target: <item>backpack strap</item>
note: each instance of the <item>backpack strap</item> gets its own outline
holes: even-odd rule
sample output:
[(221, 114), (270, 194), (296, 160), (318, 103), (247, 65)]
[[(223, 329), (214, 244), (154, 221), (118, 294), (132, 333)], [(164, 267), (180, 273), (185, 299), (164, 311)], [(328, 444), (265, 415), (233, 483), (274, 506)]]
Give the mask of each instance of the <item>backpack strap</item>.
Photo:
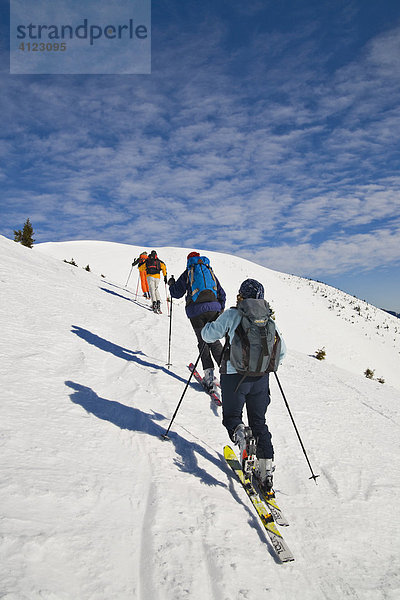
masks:
[(280, 356), (281, 346), (281, 338), (277, 331), (275, 329), (275, 335), (274, 344), (272, 349), (270, 362), (268, 370), (269, 372), (278, 370)]
[[(231, 345), (229, 336), (229, 332), (228, 331), (225, 335), (225, 341), (224, 345), (222, 349), (220, 363), (219, 361), (218, 365), (220, 368), (223, 362), (227, 363), (230, 357), (230, 351)], [(231, 308), (237, 310), (237, 306), (233, 306), (229, 308)]]
[(220, 360), (218, 363), (219, 368), (223, 362), (227, 362), (229, 360), (230, 352), (230, 344), (229, 335), (227, 332), (225, 335), (225, 341), (224, 345), (222, 349)]
[(192, 297), (197, 290), (194, 290), (192, 289), (194, 280), (194, 269), (195, 265), (193, 263), (188, 269), (188, 280), (190, 292), (190, 294)]
[(242, 378), (240, 380), (235, 389), (235, 393), (237, 392), (241, 384), (243, 383), (247, 376), (246, 374), (243, 374)]
[(217, 283), (216, 278), (214, 274), (213, 270), (209, 265), (205, 265), (208, 269), (211, 275), (215, 285), (213, 289), (217, 292)]
[(260, 354), (257, 366), (257, 371), (261, 372), (264, 357), (268, 356), (268, 347), (267, 342), (266, 331), (264, 327), (260, 329), (260, 335), (262, 347), (262, 353), (260, 353)]

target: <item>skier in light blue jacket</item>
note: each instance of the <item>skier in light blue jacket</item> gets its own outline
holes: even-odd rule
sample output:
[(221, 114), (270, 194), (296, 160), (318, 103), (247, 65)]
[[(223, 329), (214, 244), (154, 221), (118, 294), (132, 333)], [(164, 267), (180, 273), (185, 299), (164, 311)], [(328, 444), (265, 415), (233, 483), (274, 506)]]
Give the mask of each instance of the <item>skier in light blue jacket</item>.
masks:
[[(223, 357), (220, 368), (220, 377), (222, 397), (223, 424), (227, 429), (230, 439), (239, 446), (242, 462), (247, 455), (247, 445), (251, 434), (255, 437), (257, 444), (256, 454), (258, 459), (257, 475), (266, 492), (272, 488), (272, 480), (274, 452), (271, 436), (265, 417), (267, 408), (270, 402), (269, 381), (269, 372), (261, 376), (243, 378), (242, 374), (237, 372), (229, 360)], [(232, 342), (236, 329), (241, 321), (241, 315), (237, 308), (230, 308), (220, 315), (215, 321), (207, 323), (201, 331), (202, 338), (209, 344), (228, 335), (229, 342)], [(241, 284), (237, 298), (237, 307), (242, 300), (247, 298), (264, 299), (264, 289), (261, 283), (253, 279), (247, 279)], [(277, 328), (276, 329), (281, 341), (280, 363), (286, 354), (286, 346)], [(242, 418), (245, 404), (248, 418), (249, 427), (245, 427)]]

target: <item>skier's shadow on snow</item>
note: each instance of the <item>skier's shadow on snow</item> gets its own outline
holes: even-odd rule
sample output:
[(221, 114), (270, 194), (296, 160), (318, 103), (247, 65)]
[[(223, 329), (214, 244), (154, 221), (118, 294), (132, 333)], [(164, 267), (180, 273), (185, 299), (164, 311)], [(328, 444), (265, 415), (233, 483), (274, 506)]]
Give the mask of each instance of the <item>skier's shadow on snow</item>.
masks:
[[(90, 388), (71, 381), (66, 381), (65, 384), (74, 391), (70, 396), (72, 402), (80, 405), (88, 412), (103, 420), (109, 421), (122, 429), (144, 433), (158, 438), (162, 444), (161, 436), (165, 433), (165, 429), (155, 421), (164, 421), (165, 417), (158, 413), (146, 413), (134, 407), (130, 407), (117, 402), (100, 397)], [(181, 459), (175, 459), (175, 463), (181, 471), (189, 473), (197, 477), (206, 485), (228, 487), (216, 479), (199, 466), (195, 454), (196, 453), (208, 460), (221, 469), (221, 461), (208, 452), (205, 448), (175, 433), (169, 437)]]
[(100, 290), (104, 291), (112, 295), (123, 299), (128, 301), (149, 311), (153, 312), (151, 308), (147, 305), (136, 300), (131, 298), (129, 298), (112, 290), (109, 290), (105, 288), (101, 287)]
[(130, 302), (132, 301), (130, 297), (129, 299), (128, 297), (116, 292), (112, 290), (108, 290), (107, 288), (100, 287), (99, 289), (102, 291), (107, 292), (107, 293), (112, 295), (126, 300)]
[[(221, 455), (215, 457), (200, 445), (186, 439), (175, 432), (171, 432), (168, 439), (173, 443), (176, 453), (182, 458), (174, 460), (176, 465), (182, 472), (189, 473), (200, 479), (202, 483), (212, 486), (228, 487), (235, 500), (245, 508), (249, 516), (249, 523), (257, 532), (261, 541), (265, 542), (266, 535), (253, 512), (243, 501), (237, 493), (233, 484), (235, 478), (231, 473), (230, 468), (225, 464)], [(165, 420), (164, 416), (158, 413), (146, 413), (136, 408), (127, 406), (115, 401), (108, 400), (99, 396), (90, 388), (71, 381), (65, 381), (65, 385), (74, 390), (70, 396), (72, 402), (81, 406), (88, 412), (103, 420), (109, 421), (122, 429), (139, 432), (154, 436), (162, 443), (169, 443), (161, 440), (165, 432), (165, 428), (155, 422)], [(229, 486), (215, 478), (197, 464), (196, 453), (208, 460), (216, 466), (229, 477)], [(269, 552), (276, 562), (279, 562), (272, 549), (268, 547)]]
[(139, 356), (140, 355), (144, 357), (147, 355), (140, 351), (135, 351), (122, 347), (99, 336), (83, 328), (73, 325), (72, 328), (72, 332), (90, 344), (95, 346), (102, 350), (112, 354), (127, 361), (131, 361), (143, 366), (162, 371), (166, 374), (176, 379), (181, 382), (186, 383), (186, 380), (167, 369), (166, 367), (150, 362)]

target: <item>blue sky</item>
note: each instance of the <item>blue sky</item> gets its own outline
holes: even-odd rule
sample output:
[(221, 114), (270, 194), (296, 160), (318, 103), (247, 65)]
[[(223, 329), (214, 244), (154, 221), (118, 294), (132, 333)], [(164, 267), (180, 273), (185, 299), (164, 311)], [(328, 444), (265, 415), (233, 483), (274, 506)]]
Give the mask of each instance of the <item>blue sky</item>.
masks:
[(7, 49), (8, 11), (2, 3), (1, 49), (0, 234), (10, 237), (30, 216), (38, 242), (93, 239), (133, 243), (144, 247), (181, 246), (233, 253), (274, 269), (322, 280), (382, 307), (400, 311), (400, 5), (398, 1), (354, 0), (265, 0), (246, 3), (235, 0), (157, 0), (152, 3), (152, 75), (10, 75)]

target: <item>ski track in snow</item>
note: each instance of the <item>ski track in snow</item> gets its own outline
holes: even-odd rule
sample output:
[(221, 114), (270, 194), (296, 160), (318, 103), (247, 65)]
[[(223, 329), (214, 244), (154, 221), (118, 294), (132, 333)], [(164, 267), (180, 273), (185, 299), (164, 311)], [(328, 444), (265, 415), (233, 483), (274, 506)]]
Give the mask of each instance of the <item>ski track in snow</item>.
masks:
[[(125, 289), (126, 272), (139, 249), (115, 244), (68, 243), (29, 250), (0, 237), (2, 294), (0, 463), (1, 477), (0, 599), (5, 600), (184, 600), (188, 599), (289, 600), (397, 600), (400, 596), (400, 523), (398, 513), (400, 478), (398, 442), (400, 391), (344, 369), (342, 355), (321, 363), (310, 357), (310, 350), (292, 346), (294, 322), (287, 311), (294, 298), (304, 315), (313, 303), (315, 328), (324, 332), (326, 346), (335, 348), (332, 310), (326, 320), (326, 302), (309, 283), (231, 257), (210, 254), (232, 304), (237, 283), (246, 276), (263, 277), (290, 350), (278, 374), (316, 474), (321, 475), (314, 484), (273, 376), (268, 416), (276, 451), (276, 487), (279, 501), (291, 525), (281, 530), (297, 560), (281, 566), (248, 498), (222, 458), (222, 447), (228, 441), (218, 409), (196, 383), (190, 385), (172, 428), (169, 441), (162, 440), (189, 374), (186, 364), (196, 357), (197, 347), (181, 301), (173, 302), (172, 368), (166, 368), (169, 320), (164, 300), (162, 316), (153, 315), (146, 301), (135, 295), (136, 279)], [(376, 335), (364, 321), (348, 330), (347, 340), (351, 353), (365, 334)], [(169, 274), (184, 266), (185, 250), (164, 249)], [(79, 263), (96, 267), (96, 255), (105, 263), (92, 274), (58, 260), (73, 256)], [(310, 332), (313, 351), (319, 340)], [(342, 293), (331, 294), (344, 302)]]

